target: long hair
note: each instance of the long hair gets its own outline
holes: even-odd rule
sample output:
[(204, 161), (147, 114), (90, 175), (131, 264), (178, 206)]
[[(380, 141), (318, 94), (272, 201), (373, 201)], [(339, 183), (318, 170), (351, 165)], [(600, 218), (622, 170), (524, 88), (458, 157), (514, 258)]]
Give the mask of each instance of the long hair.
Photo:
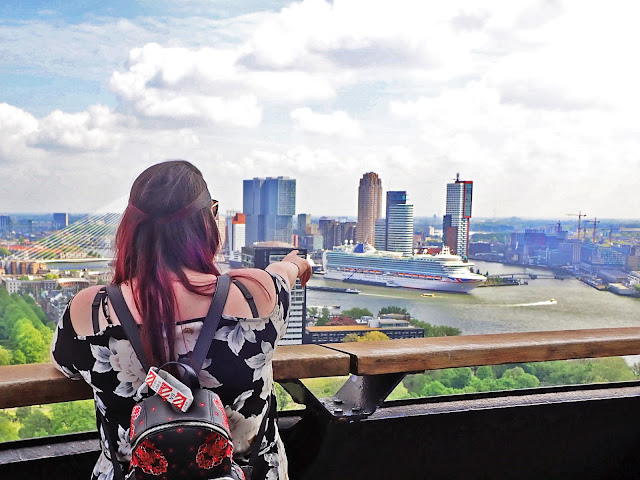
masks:
[(211, 294), (213, 284), (204, 287), (191, 285), (183, 269), (219, 276), (220, 272), (213, 262), (221, 240), (211, 208), (212, 202), (206, 183), (200, 171), (188, 161), (177, 160), (160, 163), (150, 167), (140, 174), (132, 186), (128, 205), (124, 212), (115, 237), (115, 265), (114, 284), (130, 282), (136, 307), (142, 318), (141, 338), (147, 359), (153, 364), (159, 365), (175, 358), (175, 324), (177, 313), (177, 303), (172, 284), (177, 281), (189, 291), (203, 295)]

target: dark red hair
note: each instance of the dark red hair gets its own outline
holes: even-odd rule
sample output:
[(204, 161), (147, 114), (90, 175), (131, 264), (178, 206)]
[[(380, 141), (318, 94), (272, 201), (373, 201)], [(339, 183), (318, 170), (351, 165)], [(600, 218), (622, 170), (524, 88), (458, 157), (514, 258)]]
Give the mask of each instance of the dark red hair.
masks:
[(175, 324), (177, 316), (177, 304), (173, 286), (174, 281), (180, 282), (187, 290), (203, 295), (211, 294), (213, 285), (202, 287), (192, 285), (185, 274), (184, 268), (207, 274), (220, 275), (213, 261), (221, 240), (211, 209), (212, 201), (206, 184), (200, 171), (188, 161), (176, 160), (157, 164), (143, 171), (134, 182), (131, 191), (128, 205), (124, 212), (115, 237), (115, 265), (114, 284), (131, 283), (135, 304), (142, 318), (141, 337), (147, 358), (152, 364), (159, 365), (175, 358)]

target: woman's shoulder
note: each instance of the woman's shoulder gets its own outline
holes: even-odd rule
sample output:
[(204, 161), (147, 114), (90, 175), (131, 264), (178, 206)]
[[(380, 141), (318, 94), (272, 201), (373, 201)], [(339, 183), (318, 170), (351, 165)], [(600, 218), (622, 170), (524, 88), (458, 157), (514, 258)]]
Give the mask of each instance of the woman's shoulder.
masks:
[(79, 291), (72, 299), (68, 308), (72, 326), (77, 335), (89, 335), (93, 333), (92, 314), (92, 304), (96, 296), (104, 286), (97, 285), (95, 286), (91, 286)]

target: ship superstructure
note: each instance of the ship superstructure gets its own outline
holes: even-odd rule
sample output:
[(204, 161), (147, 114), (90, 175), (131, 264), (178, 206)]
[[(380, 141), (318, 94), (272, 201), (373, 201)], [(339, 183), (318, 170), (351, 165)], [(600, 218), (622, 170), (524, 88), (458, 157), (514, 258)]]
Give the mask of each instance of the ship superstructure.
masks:
[(346, 244), (324, 252), (323, 259), (325, 278), (357, 283), (365, 283), (385, 286), (467, 293), (485, 281), (486, 277), (471, 272), (472, 263), (462, 261), (460, 256), (451, 254), (448, 247), (444, 246), (442, 252), (436, 255), (424, 254), (405, 255), (394, 252), (379, 251), (367, 243), (354, 246)]

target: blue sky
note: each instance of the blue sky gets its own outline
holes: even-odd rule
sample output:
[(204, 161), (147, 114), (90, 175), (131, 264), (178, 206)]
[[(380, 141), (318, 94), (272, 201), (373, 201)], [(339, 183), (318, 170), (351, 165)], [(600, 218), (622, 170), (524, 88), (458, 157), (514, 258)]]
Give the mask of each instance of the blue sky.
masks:
[(635, 51), (640, 35), (634, 23), (638, 8), (635, 2), (614, 0), (604, 8), (600, 2), (564, 0), (497, 1), (487, 5), (467, 1), (379, 0), (305, 0), (300, 2), (189, 0), (2, 2), (0, 12), (0, 176), (4, 179), (0, 197), (0, 213), (16, 211), (90, 211), (121, 208), (133, 178), (148, 165), (171, 157), (191, 160), (202, 170), (223, 210), (241, 209), (242, 178), (288, 175), (298, 182), (297, 211), (321, 215), (356, 215), (358, 179), (368, 170), (380, 174), (385, 189), (407, 190), (417, 215), (443, 214), (446, 185), (457, 173), (475, 182), (474, 216), (563, 217), (566, 212), (581, 210), (598, 217), (637, 218), (636, 180), (640, 171), (640, 96), (636, 91), (640, 76)]

